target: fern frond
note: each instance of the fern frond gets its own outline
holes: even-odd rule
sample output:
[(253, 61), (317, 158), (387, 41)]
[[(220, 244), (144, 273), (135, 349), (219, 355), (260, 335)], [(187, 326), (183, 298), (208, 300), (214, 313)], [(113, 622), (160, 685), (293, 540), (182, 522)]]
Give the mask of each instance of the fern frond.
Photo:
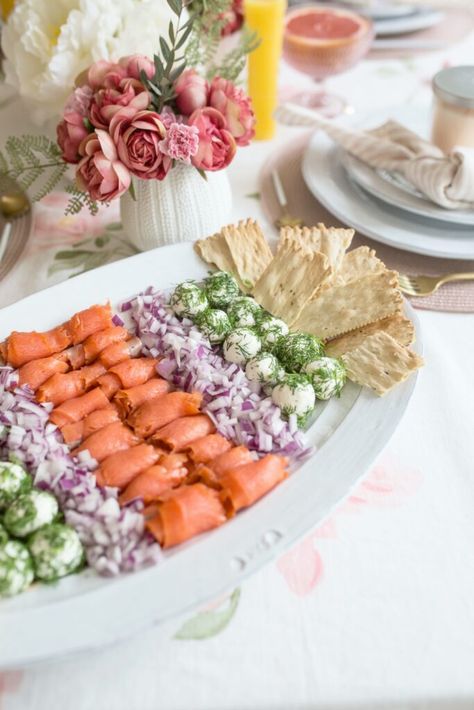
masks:
[(27, 190), (41, 179), (40, 187), (31, 198), (34, 201), (38, 201), (55, 188), (67, 170), (67, 164), (63, 161), (60, 148), (56, 143), (45, 136), (39, 135), (23, 135), (19, 136), (11, 136), (6, 140), (4, 152), (0, 152), (0, 171), (17, 181), (23, 189)]
[(91, 198), (89, 194), (78, 189), (78, 187), (73, 183), (67, 186), (66, 190), (71, 196), (65, 211), (65, 215), (72, 215), (77, 214), (85, 207), (87, 207), (92, 215), (97, 214), (99, 207), (98, 203)]
[(58, 165), (52, 169), (47, 179), (44, 184), (40, 188), (32, 198), (33, 201), (38, 201), (42, 199), (54, 189), (60, 181), (64, 175), (67, 169), (67, 163), (63, 163)]

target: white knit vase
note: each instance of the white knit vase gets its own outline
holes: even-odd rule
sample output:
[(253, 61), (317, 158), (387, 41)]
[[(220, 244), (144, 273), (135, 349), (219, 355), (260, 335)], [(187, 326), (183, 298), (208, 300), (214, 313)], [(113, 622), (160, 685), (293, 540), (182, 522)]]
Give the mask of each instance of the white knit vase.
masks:
[(226, 170), (206, 173), (207, 180), (203, 178), (194, 167), (178, 163), (162, 181), (133, 179), (135, 199), (127, 192), (121, 198), (120, 205), (122, 225), (129, 240), (139, 249), (144, 251), (160, 246), (187, 241), (193, 241), (213, 234), (229, 221), (232, 202), (230, 186)]

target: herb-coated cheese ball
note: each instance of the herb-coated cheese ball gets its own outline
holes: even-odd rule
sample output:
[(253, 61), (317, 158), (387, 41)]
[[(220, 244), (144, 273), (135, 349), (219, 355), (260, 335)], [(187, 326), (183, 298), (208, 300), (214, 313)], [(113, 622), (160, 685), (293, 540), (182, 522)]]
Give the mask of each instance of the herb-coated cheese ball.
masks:
[(347, 378), (346, 370), (344, 365), (339, 359), (328, 357), (322, 357), (307, 364), (303, 369), (310, 379), (318, 399), (327, 400), (334, 396), (339, 396)]
[(253, 327), (258, 323), (263, 311), (259, 304), (253, 298), (244, 296), (235, 299), (228, 307), (227, 313), (231, 322), (234, 327)]
[(278, 340), (289, 333), (289, 329), (287, 325), (284, 321), (269, 314), (265, 314), (260, 320), (259, 325), (259, 330), (264, 348), (272, 349)]
[(183, 282), (176, 287), (170, 299), (170, 305), (174, 313), (178, 316), (193, 319), (208, 308), (209, 304), (205, 293), (199, 286), (192, 282)]
[(308, 416), (314, 409), (316, 400), (313, 388), (309, 380), (306, 376), (297, 374), (287, 374), (282, 381), (273, 388), (272, 395), (272, 399), (275, 404), (280, 407), (283, 416), (287, 418), (292, 414), (296, 414), (300, 426), (303, 425)]
[(306, 364), (325, 355), (322, 342), (314, 336), (306, 333), (292, 332), (278, 340), (275, 347), (275, 353), (287, 372), (300, 372)]
[(28, 544), (33, 559), (36, 576), (41, 580), (50, 582), (70, 574), (83, 565), (84, 555), (83, 547), (76, 531), (69, 526), (59, 523), (53, 523), (43, 527), (32, 535)]
[(254, 357), (261, 349), (261, 341), (256, 331), (250, 328), (243, 327), (233, 330), (226, 338), (223, 347), (224, 358), (229, 362), (235, 363), (241, 365), (245, 364), (248, 360)]
[(208, 338), (211, 343), (215, 344), (223, 342), (226, 336), (231, 331), (231, 324), (227, 314), (225, 311), (218, 309), (206, 309), (203, 313), (198, 315), (196, 319), (196, 324), (204, 335)]
[(284, 377), (285, 373), (278, 360), (272, 353), (266, 352), (261, 352), (246, 363), (246, 375), (249, 380), (263, 384), (268, 384), (273, 385), (279, 382)]
[(9, 506), (4, 516), (3, 523), (8, 532), (15, 537), (26, 537), (37, 530), (44, 525), (51, 523), (58, 513), (58, 503), (53, 495), (45, 491), (33, 490), (21, 495)]
[(223, 271), (219, 271), (212, 274), (205, 280), (204, 287), (209, 303), (212, 307), (219, 308), (227, 307), (233, 300), (239, 296), (240, 292), (237, 282), (231, 274)]
[(14, 501), (17, 496), (27, 492), (32, 488), (32, 478), (24, 468), (17, 463), (5, 462), (0, 462), (0, 510), (4, 510)]
[(11, 540), (4, 545), (0, 547), (0, 597), (6, 597), (13, 596), (24, 591), (34, 581), (34, 571), (33, 562), (26, 546), (22, 542)]

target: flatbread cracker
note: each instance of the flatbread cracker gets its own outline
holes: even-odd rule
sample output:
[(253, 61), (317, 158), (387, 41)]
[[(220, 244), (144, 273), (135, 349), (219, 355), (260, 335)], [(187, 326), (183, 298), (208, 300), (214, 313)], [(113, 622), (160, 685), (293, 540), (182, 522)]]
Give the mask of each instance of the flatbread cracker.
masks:
[(252, 294), (259, 304), (275, 316), (283, 319), (290, 327), (298, 317), (305, 305), (323, 282), (332, 273), (327, 257), (318, 252), (311, 252), (289, 239), (283, 241), (274, 257), (255, 285)]
[(370, 336), (378, 332), (386, 332), (400, 344), (407, 346), (413, 343), (415, 339), (415, 329), (413, 324), (407, 317), (400, 313), (396, 314), (349, 332), (337, 338), (326, 343), (325, 347), (327, 354), (333, 357), (338, 357), (357, 348)]
[(354, 229), (328, 228), (322, 223), (318, 223), (316, 227), (285, 227), (280, 230), (280, 240), (285, 237), (306, 248), (323, 253), (328, 259), (330, 265), (334, 271), (338, 270), (342, 262), (344, 255), (352, 240), (354, 233)]
[(372, 388), (377, 395), (381, 396), (408, 378), (411, 373), (423, 365), (423, 359), (416, 353), (401, 345), (386, 332), (379, 332), (370, 336), (356, 349), (342, 356), (347, 369), (348, 377), (358, 384)]
[(235, 273), (235, 264), (226, 242), (221, 232), (209, 237), (194, 242), (194, 248), (197, 253), (206, 263), (214, 265), (220, 270)]
[(386, 268), (383, 262), (377, 258), (374, 250), (366, 246), (362, 246), (347, 252), (344, 256), (334, 282), (338, 284), (349, 283), (360, 279), (369, 274), (374, 274), (383, 272)]
[(272, 260), (273, 255), (260, 227), (254, 220), (240, 221), (237, 226), (231, 225), (222, 228), (221, 232), (225, 240), (235, 266), (235, 272), (238, 276), (246, 292), (250, 291), (253, 286)]
[(384, 272), (369, 275), (356, 281), (321, 290), (316, 299), (306, 304), (293, 326), (294, 330), (299, 330), (316, 335), (324, 340), (329, 340), (343, 334), (387, 317), (399, 311), (403, 300), (398, 287), (398, 276), (396, 271), (382, 271)]

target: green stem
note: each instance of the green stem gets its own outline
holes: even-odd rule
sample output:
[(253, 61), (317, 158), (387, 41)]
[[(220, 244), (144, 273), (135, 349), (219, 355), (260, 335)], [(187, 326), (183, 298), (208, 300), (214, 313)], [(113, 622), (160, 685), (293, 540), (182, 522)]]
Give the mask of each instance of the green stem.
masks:
[(18, 172), (15, 169), (7, 170), (5, 174), (9, 175), (14, 172), (16, 176), (27, 170), (34, 168), (40, 168), (42, 169), (64, 165), (64, 161), (61, 160), (60, 162), (50, 163), (47, 164), (31, 165), (26, 166)]

